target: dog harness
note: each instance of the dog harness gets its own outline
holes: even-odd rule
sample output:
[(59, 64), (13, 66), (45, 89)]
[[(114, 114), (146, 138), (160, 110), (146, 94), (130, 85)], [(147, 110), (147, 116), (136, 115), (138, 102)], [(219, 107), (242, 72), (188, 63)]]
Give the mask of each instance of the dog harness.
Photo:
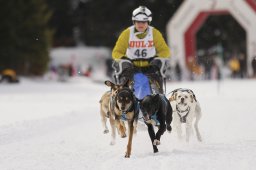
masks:
[[(131, 112), (134, 108), (135, 116), (134, 116), (135, 118), (137, 114), (138, 116), (139, 110), (139, 105), (137, 101), (135, 106), (134, 104), (132, 105), (131, 106), (127, 111), (123, 111), (121, 115), (121, 120), (126, 121), (127, 120), (131, 120), (127, 118), (127, 112)], [(133, 105), (134, 107), (135, 108), (132, 107)]]
[[(133, 109), (133, 104), (129, 107), (130, 108), (126, 110), (128, 111), (122, 111), (121, 118), (121, 120), (125, 121), (128, 120), (127, 116), (127, 112), (131, 112)], [(120, 111), (121, 111), (121, 110), (120, 109)]]
[(151, 119), (155, 121), (157, 127), (158, 126), (160, 125), (160, 123), (157, 118), (157, 112), (154, 113), (154, 114), (150, 116)]
[[(190, 107), (189, 107), (185, 110), (183, 111), (179, 110), (178, 106), (176, 104), (176, 109), (180, 118), (180, 122), (182, 123), (186, 123), (186, 118), (190, 110)], [(183, 114), (186, 113), (185, 115)], [(182, 116), (183, 115), (185, 116)]]
[[(157, 118), (157, 114), (158, 110), (156, 110), (155, 113), (150, 116), (150, 120), (151, 118), (156, 124), (156, 126), (159, 126), (160, 124), (159, 120)], [(166, 101), (163, 94), (159, 94), (161, 100), (163, 101), (165, 108), (166, 110), (166, 106), (168, 101)], [(165, 110), (164, 113), (166, 112)]]

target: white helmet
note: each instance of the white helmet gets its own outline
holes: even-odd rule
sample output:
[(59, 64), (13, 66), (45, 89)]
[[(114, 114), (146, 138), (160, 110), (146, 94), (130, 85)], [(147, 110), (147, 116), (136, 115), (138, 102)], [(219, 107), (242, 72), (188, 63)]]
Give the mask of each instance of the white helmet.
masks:
[(146, 21), (151, 22), (152, 20), (152, 15), (151, 11), (146, 7), (144, 6), (140, 6), (134, 10), (132, 14), (132, 21)]

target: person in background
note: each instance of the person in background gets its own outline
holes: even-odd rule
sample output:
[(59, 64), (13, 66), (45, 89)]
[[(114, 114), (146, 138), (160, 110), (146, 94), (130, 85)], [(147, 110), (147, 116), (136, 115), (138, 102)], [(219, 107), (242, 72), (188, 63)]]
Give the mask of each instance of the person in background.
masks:
[(253, 77), (256, 78), (256, 56), (254, 56), (252, 60), (252, 64), (251, 62), (252, 66), (253, 72)]
[(239, 59), (238, 61), (237, 57), (232, 57), (229, 62), (228, 64), (231, 71), (232, 71), (232, 76), (231, 74), (232, 78), (237, 78), (239, 76), (240, 66)]
[(175, 66), (175, 71), (177, 80), (180, 81), (181, 81), (182, 75), (182, 71), (179, 63), (177, 62)]
[(133, 25), (125, 29), (120, 35), (114, 47), (112, 52), (112, 56), (113, 60), (117, 63), (123, 60), (128, 60), (131, 62), (124, 62), (121, 69), (114, 63), (114, 68), (117, 72), (121, 72), (120, 76), (119, 76), (117, 81), (122, 82), (126, 81), (127, 79), (131, 80), (135, 72), (142, 72), (149, 75), (154, 75), (149, 73), (155, 73), (156, 77), (151, 77), (156, 80), (161, 89), (160, 91), (163, 92), (163, 83), (161, 79), (161, 74), (160, 69), (163, 63), (159, 62), (162, 60), (156, 60), (157, 58), (161, 58), (168, 59), (170, 56), (170, 50), (165, 41), (161, 33), (157, 29), (150, 25), (152, 20), (152, 13), (146, 6), (140, 6), (134, 10), (132, 14), (132, 19)]
[(239, 60), (240, 69), (239, 74), (240, 74), (240, 78), (246, 78), (247, 75), (246, 70), (247, 72), (246, 67), (246, 57), (244, 53), (240, 53), (239, 56), (238, 60)]
[(92, 66), (90, 64), (84, 74), (86, 77), (90, 77), (92, 72)]
[(16, 83), (20, 82), (19, 81), (19, 80), (16, 73), (13, 69), (4, 69), (1, 74), (0, 82)]

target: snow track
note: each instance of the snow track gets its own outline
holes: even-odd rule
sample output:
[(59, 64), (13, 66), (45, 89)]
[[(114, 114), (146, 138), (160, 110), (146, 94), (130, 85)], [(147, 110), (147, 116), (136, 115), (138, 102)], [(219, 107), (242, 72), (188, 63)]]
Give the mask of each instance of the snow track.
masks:
[(8, 125), (0, 127), (0, 145), (8, 144), (16, 142), (18, 142), (32, 138), (46, 135), (50, 133), (57, 133), (57, 132), (67, 128), (75, 125), (84, 123), (86, 118), (84, 114), (85, 113), (68, 113), (70, 114), (65, 114), (60, 116), (56, 116), (38, 120), (34, 120), (19, 122), (15, 124), (11, 125)]
[(103, 170), (107, 169), (116, 170), (139, 170), (144, 169), (151, 170), (164, 170), (168, 169), (179, 170), (238, 170), (242, 169), (251, 170), (255, 169), (256, 163), (256, 123), (255, 105), (256, 97), (256, 81), (250, 80), (241, 81), (235, 80), (228, 80), (221, 82), (219, 92), (217, 88), (217, 82), (194, 82), (168, 83), (167, 90), (183, 87), (192, 89), (200, 102), (203, 114), (199, 124), (203, 139), (202, 143), (197, 142), (195, 136), (192, 136), (191, 142), (178, 141), (175, 133), (166, 133), (162, 136), (158, 154), (154, 154), (146, 128), (143, 124), (139, 124), (138, 131), (134, 137), (131, 158), (124, 158), (128, 138), (121, 138), (117, 135), (116, 145), (110, 146), (111, 134), (103, 134), (103, 129), (100, 122), (99, 105), (99, 100), (104, 91), (109, 89), (102, 84), (95, 84), (87, 80), (76, 79), (64, 84), (51, 82), (37, 82), (29, 80), (23, 80), (21, 84), (12, 86), (0, 85), (0, 165), (0, 170)]

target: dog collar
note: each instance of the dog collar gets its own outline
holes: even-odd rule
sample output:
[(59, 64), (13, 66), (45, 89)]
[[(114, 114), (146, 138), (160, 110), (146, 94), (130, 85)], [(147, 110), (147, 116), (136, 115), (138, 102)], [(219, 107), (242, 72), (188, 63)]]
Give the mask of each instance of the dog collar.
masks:
[(116, 102), (116, 106), (120, 112), (121, 111), (123, 113), (125, 113), (133, 111), (134, 107), (133, 108), (134, 104), (131, 104), (129, 108), (125, 111), (122, 111), (117, 104)]
[(126, 111), (122, 111), (118, 106), (116, 103), (116, 107), (117, 107), (120, 112), (121, 110), (122, 115), (121, 113), (121, 116), (117, 116), (120, 118), (125, 121), (127, 120), (131, 120), (127, 118), (126, 113), (129, 112), (133, 111), (133, 109), (135, 113), (136, 111), (136, 106), (135, 108), (134, 103), (132, 104), (131, 105)]
[(159, 127), (160, 123), (157, 118), (157, 112), (154, 113), (154, 114), (149, 117), (154, 120), (156, 124), (157, 127), (158, 125)]

